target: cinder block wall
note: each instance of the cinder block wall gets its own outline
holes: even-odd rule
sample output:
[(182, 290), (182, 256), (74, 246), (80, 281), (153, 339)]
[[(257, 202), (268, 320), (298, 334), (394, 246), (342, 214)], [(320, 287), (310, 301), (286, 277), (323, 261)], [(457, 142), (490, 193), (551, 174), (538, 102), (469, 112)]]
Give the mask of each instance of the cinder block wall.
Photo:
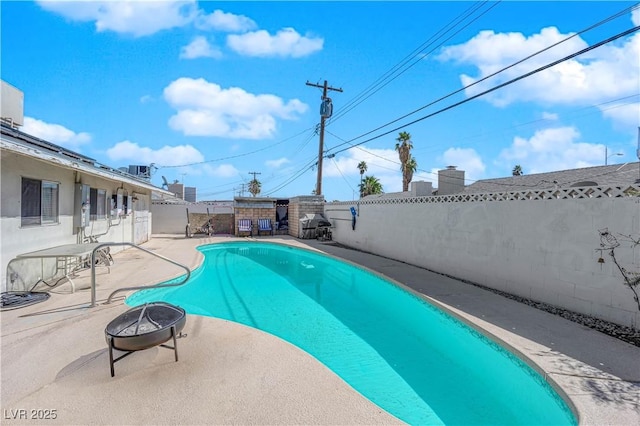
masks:
[(216, 214), (212, 215), (211, 222), (213, 224), (214, 234), (227, 234), (234, 235), (234, 214)]
[(272, 224), (275, 228), (276, 214), (276, 199), (266, 198), (245, 198), (243, 197), (234, 199), (234, 211), (235, 215), (234, 228), (234, 235), (239, 236), (237, 228), (237, 224), (240, 219), (251, 219), (253, 227), (253, 235), (258, 236), (258, 219), (271, 219)]
[(297, 203), (292, 203), (290, 200), (288, 214), (289, 219), (288, 232), (290, 236), (298, 237), (299, 228), (300, 224), (299, 221), (300, 215), (299, 211), (301, 206)]

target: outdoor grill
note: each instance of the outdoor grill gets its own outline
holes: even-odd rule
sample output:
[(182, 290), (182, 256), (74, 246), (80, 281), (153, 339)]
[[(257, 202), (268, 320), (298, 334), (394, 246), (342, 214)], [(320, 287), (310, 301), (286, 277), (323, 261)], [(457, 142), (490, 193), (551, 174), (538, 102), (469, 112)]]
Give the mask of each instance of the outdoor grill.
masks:
[(317, 214), (307, 214), (302, 218), (300, 219), (299, 234), (299, 238), (306, 239), (312, 239), (321, 238), (326, 239), (330, 234), (331, 223), (321, 214), (315, 213)]
[[(174, 350), (176, 363), (178, 361), (177, 342), (178, 333), (184, 328), (186, 321), (186, 314), (183, 308), (163, 302), (153, 302), (133, 308), (118, 316), (108, 324), (105, 330), (105, 335), (109, 348), (111, 376), (114, 377), (114, 363), (136, 351), (147, 349), (157, 345)], [(113, 349), (126, 352), (114, 360)], [(163, 345), (172, 338), (173, 346)]]

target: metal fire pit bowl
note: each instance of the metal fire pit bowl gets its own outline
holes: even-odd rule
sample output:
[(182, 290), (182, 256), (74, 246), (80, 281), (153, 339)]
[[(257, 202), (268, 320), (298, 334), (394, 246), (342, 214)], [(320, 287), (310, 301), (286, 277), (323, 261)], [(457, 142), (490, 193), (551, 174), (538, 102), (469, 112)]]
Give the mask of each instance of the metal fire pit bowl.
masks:
[[(109, 347), (111, 376), (114, 377), (114, 363), (136, 351), (147, 349), (159, 345), (166, 348), (173, 349), (175, 353), (175, 361), (178, 361), (177, 342), (177, 336), (185, 326), (186, 316), (184, 309), (164, 302), (153, 302), (130, 309), (110, 322), (105, 329), (105, 336)], [(127, 352), (114, 360), (113, 354), (113, 349)], [(173, 339), (173, 347), (162, 344)]]

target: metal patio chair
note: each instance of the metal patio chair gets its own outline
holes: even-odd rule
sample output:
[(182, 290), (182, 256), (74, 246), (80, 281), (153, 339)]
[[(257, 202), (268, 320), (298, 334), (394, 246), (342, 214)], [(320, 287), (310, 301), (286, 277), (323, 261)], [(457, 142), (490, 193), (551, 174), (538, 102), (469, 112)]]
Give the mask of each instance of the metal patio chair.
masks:
[(238, 222), (238, 234), (248, 232), (250, 237), (251, 235), (252, 237), (252, 223), (251, 219), (239, 219)]

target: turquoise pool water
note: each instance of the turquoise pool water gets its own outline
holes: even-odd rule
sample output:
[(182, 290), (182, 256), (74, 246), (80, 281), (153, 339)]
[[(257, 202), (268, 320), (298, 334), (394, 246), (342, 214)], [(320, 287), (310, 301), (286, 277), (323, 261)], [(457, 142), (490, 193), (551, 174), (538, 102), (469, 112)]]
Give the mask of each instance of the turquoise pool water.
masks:
[(278, 244), (259, 242), (232, 242), (198, 247), (205, 257), (203, 265), (194, 272), (188, 282), (180, 287), (140, 291), (126, 300), (131, 305), (160, 300), (181, 306), (189, 313), (221, 318), (248, 325), (283, 338), (314, 356), (372, 402), (405, 422), (415, 425), (573, 425), (578, 423), (565, 403), (539, 375), (518, 358), (466, 325), (415, 295), (368, 271), (321, 254)]

